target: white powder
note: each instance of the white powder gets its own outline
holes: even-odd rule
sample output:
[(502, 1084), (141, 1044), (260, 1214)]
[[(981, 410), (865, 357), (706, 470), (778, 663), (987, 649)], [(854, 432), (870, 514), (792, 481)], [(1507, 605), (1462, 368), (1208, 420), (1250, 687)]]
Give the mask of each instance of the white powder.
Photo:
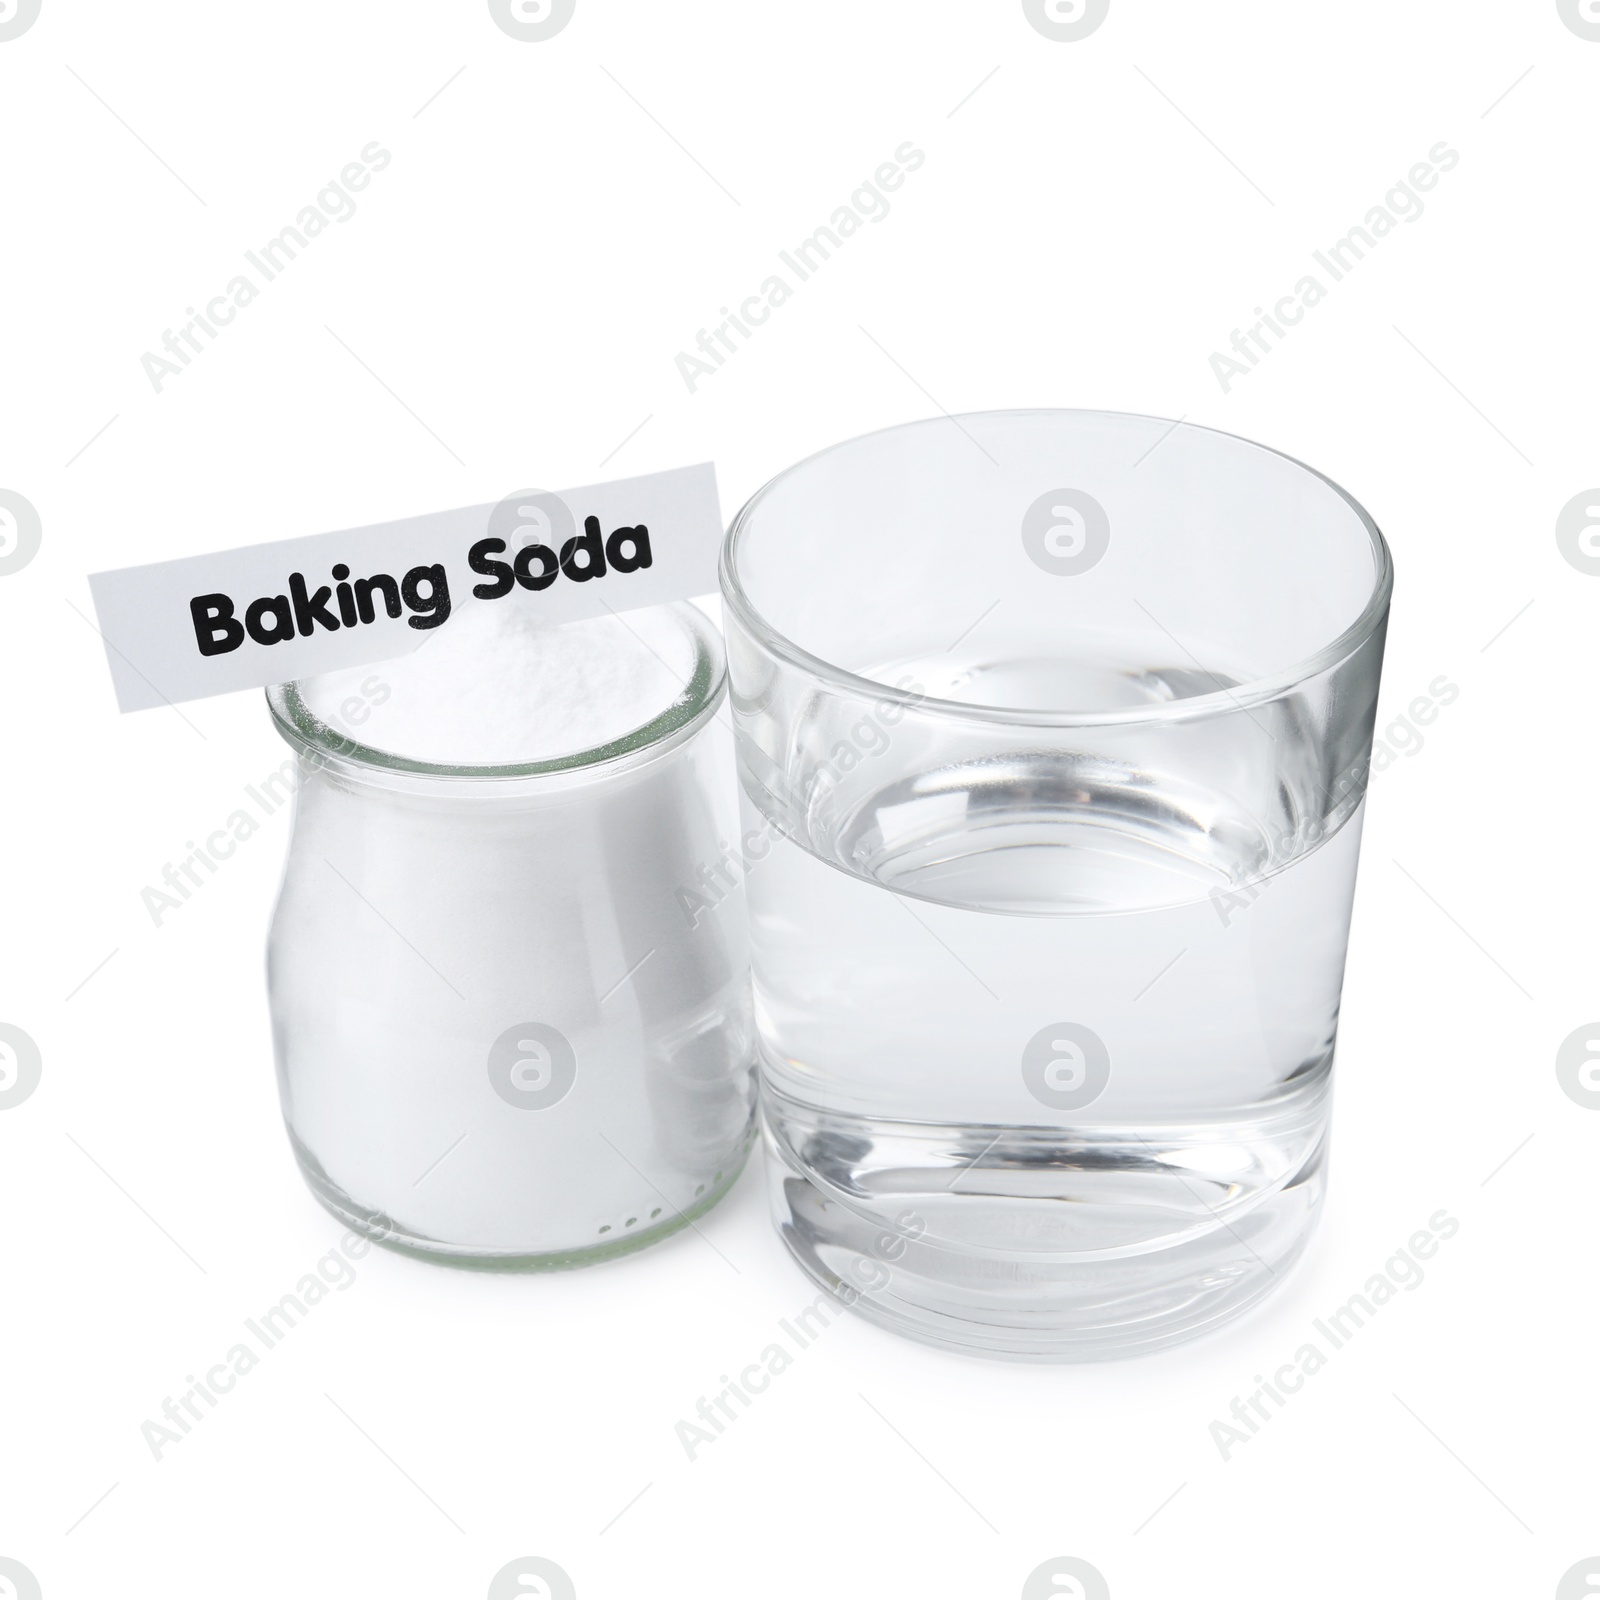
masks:
[[(753, 1039), (743, 901), (731, 876), (737, 830), (731, 735), (713, 718), (690, 736), (626, 760), (549, 777), (407, 776), (356, 757), (303, 761), (289, 861), (269, 944), (268, 971), (285, 1120), (311, 1187), (346, 1224), (434, 1255), (562, 1265), (655, 1238), (718, 1197), (741, 1167), (753, 1127)], [(714, 630), (686, 605), (561, 627), (540, 627), (508, 597), (471, 603), (411, 656), (303, 682), (300, 697), (326, 725), (390, 752), (451, 765), (508, 765), (593, 748), (643, 725), (680, 700), (702, 651), (709, 668), (692, 704), (714, 703), (724, 664)], [(284, 732), (301, 744), (281, 688), (270, 696)], [(311, 756), (342, 742), (309, 737)]]
[(609, 744), (650, 722), (679, 700), (694, 671), (694, 641), (664, 608), (554, 625), (539, 620), (537, 610), (515, 594), (491, 601), (470, 600), (415, 652), (389, 661), (330, 673), (301, 681), (300, 696), (315, 717), (365, 745), (417, 761), (463, 766), (505, 765), (549, 760)]

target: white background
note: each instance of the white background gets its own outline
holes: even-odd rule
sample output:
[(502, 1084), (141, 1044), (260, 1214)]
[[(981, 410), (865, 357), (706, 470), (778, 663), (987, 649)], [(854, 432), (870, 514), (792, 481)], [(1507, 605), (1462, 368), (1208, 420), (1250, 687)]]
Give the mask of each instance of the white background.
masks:
[[(0, 1119), (0, 1553), (30, 1568), (46, 1596), (485, 1595), (493, 1573), (522, 1554), (559, 1562), (584, 1600), (627, 1595), (1019, 1595), (1030, 1571), (1060, 1554), (1093, 1562), (1115, 1596), (1554, 1595), (1566, 1570), (1596, 1553), (1595, 1181), (1600, 1115), (1563, 1094), (1553, 1068), (1560, 1041), (1600, 1013), (1594, 973), (1594, 619), (1600, 581), (1561, 558), (1556, 515), (1599, 477), (1593, 158), (1600, 55), (1547, 1), (1427, 5), (1119, 0), (1091, 38), (1051, 43), (1016, 4), (587, 0), (554, 40), (514, 42), (479, 2), (125, 6), (45, 0), (38, 22), (0, 49), (0, 482), (39, 510), (40, 554), (0, 583), (5, 842), (0, 1017), (39, 1043), (42, 1084)], [(1372, 787), (1345, 994), (1331, 1196), (1316, 1243), (1271, 1302), (1212, 1338), (1155, 1358), (1084, 1368), (1012, 1367), (941, 1354), (841, 1320), (693, 1463), (673, 1429), (815, 1295), (771, 1233), (755, 1171), (702, 1227), (634, 1259), (560, 1277), (479, 1277), (376, 1252), (180, 1444), (153, 1460), (139, 1427), (314, 1265), (340, 1231), (303, 1189), (278, 1120), (260, 956), (288, 833), (283, 811), (158, 929), (139, 895), (285, 757), (255, 692), (119, 718), (90, 612), (85, 573), (714, 458), (727, 513), (777, 470), (831, 441), (939, 410), (1077, 404), (1185, 417), (1257, 438), (1319, 466), (1373, 510), (1398, 561), (1380, 731), (1443, 673), (1461, 693)], [(1259, 1435), (1224, 1463), (1207, 1429), (1442, 1206), (1460, 1233)], [(374, 139), (394, 156), (358, 202), (158, 395), (139, 360)], [(753, 339), (691, 395), (673, 360), (908, 139), (927, 163)], [(1461, 162), (1285, 342), (1224, 394), (1207, 361), (1444, 139)]]

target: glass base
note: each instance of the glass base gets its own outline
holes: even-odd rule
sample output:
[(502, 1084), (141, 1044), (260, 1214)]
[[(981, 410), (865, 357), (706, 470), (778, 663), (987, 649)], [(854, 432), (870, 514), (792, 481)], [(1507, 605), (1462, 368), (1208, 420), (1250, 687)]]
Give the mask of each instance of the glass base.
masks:
[(677, 1233), (711, 1210), (737, 1182), (754, 1142), (753, 1126), (704, 1192), (687, 1207), (648, 1227), (622, 1233), (600, 1244), (558, 1251), (522, 1252), (500, 1249), (482, 1249), (430, 1237), (352, 1198), (327, 1176), (320, 1163), (290, 1131), (290, 1141), (302, 1174), (314, 1197), (338, 1220), (357, 1233), (397, 1253), (435, 1264), (473, 1270), (509, 1272), (551, 1272), (580, 1268), (636, 1253)]
[[(1171, 1197), (1152, 1185), (1152, 1173), (1101, 1162), (1050, 1167), (1007, 1151), (1007, 1129), (944, 1129), (953, 1142), (989, 1154), (962, 1171), (958, 1193), (948, 1171), (877, 1165), (869, 1188), (842, 1188), (838, 1161), (801, 1162), (768, 1107), (766, 1132), (770, 1198), (777, 1228), (794, 1258), (812, 1279), (856, 1314), (898, 1334), (935, 1347), (999, 1359), (1040, 1362), (1098, 1361), (1146, 1354), (1191, 1340), (1242, 1314), (1283, 1282), (1314, 1229), (1323, 1194), (1323, 1141), (1317, 1140), (1293, 1173), (1242, 1209), (1208, 1203), (1185, 1179), (1184, 1225), (1163, 1236), (1161, 1224), (1177, 1222)], [(1104, 1245), (1107, 1225), (1125, 1241)]]

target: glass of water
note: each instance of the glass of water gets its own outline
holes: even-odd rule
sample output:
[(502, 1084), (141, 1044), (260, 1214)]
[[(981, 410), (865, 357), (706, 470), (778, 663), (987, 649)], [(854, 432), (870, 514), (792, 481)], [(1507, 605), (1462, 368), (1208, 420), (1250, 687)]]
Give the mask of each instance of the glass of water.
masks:
[(1335, 1037), (1392, 572), (1388, 547), (1366, 511), (1318, 472), (1265, 447), (1211, 430), (1131, 415), (1037, 410), (957, 416), (900, 426), (825, 450), (773, 480), (737, 516), (722, 555), (772, 1205), (789, 1250), (818, 1282), (882, 1326), (942, 1346), (1019, 1359), (1093, 1359), (1152, 1350), (1191, 1337), (1240, 1312), (1280, 1281), (1310, 1236), (1323, 1195)]

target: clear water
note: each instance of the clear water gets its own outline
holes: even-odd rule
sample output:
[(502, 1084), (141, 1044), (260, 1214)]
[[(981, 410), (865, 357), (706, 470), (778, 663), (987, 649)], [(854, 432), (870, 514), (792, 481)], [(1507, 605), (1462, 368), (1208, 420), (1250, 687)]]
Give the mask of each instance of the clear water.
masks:
[[(931, 1342), (1038, 1360), (1131, 1353), (1191, 1337), (1271, 1289), (1305, 1242), (1320, 1200), (1330, 1076), (1361, 813), (1325, 841), (1297, 844), (1293, 815), (1258, 818), (1145, 767), (1029, 750), (958, 765), (896, 773), (894, 742), (867, 762), (872, 783), (830, 828), (800, 828), (747, 870), (774, 1207), (790, 1247), (811, 1273), (870, 1317)], [(1136, 693), (1172, 695), (1174, 674), (1142, 674)], [(747, 794), (746, 828), (763, 825)]]

